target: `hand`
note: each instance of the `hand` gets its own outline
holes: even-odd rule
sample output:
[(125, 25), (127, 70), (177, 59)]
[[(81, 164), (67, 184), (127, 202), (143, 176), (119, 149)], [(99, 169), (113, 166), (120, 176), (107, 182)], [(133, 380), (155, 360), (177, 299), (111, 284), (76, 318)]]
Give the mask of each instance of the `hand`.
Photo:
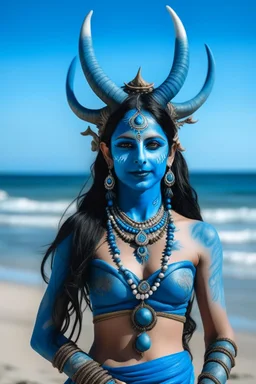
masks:
[(120, 381), (116, 379), (115, 378), (115, 382), (118, 384), (127, 384), (124, 382)]

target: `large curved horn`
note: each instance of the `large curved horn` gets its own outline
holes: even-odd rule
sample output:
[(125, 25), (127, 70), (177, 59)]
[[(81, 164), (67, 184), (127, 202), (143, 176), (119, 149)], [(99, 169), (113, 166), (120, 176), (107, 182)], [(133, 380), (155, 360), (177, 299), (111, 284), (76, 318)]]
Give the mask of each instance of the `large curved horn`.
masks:
[(177, 115), (177, 119), (183, 118), (188, 116), (195, 112), (206, 100), (210, 94), (214, 83), (215, 75), (215, 64), (213, 55), (209, 47), (205, 44), (207, 54), (208, 62), (208, 69), (206, 79), (202, 88), (198, 94), (192, 99), (186, 102), (180, 103), (170, 103), (174, 106), (176, 115)]
[(81, 105), (77, 100), (74, 94), (73, 87), (75, 70), (77, 58), (75, 57), (72, 61), (69, 68), (67, 75), (66, 82), (66, 90), (67, 98), (69, 105), (72, 110), (79, 118), (83, 120), (97, 125), (98, 122), (102, 111), (108, 108), (109, 107), (106, 107), (96, 110), (86, 108)]
[(188, 43), (185, 29), (181, 21), (177, 15), (171, 7), (167, 6), (166, 7), (172, 18), (174, 25), (176, 37), (175, 45), (174, 58), (172, 67), (170, 72), (166, 80), (158, 87), (153, 91), (153, 98), (160, 104), (165, 107), (170, 100), (173, 99), (180, 90), (184, 83), (188, 72), (189, 64), (189, 54)]
[(79, 45), (79, 49), (80, 59), (83, 71), (86, 78), (90, 86), (97, 95), (110, 107), (114, 107), (122, 103), (128, 96), (125, 92), (108, 78), (103, 71), (99, 65), (95, 56), (92, 42), (91, 31), (91, 17), (94, 11), (90, 11), (86, 17), (83, 23), (80, 34)]

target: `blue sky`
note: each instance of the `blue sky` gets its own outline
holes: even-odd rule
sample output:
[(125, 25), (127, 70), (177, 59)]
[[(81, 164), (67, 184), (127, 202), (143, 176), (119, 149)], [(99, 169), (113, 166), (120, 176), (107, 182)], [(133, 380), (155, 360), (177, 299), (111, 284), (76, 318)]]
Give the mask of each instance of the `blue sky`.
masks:
[[(0, 117), (1, 136), (0, 143), (0, 172), (54, 173), (58, 172), (77, 173), (87, 171), (94, 157), (90, 150), (90, 138), (81, 136), (80, 132), (85, 130), (88, 124), (78, 119), (70, 109), (66, 101), (65, 80), (68, 67), (72, 59), (77, 53), (79, 32), (84, 16), (93, 8), (92, 30), (96, 54), (99, 62), (109, 77), (118, 85), (131, 80), (136, 74), (138, 67), (142, 65), (142, 74), (145, 79), (158, 85), (165, 80), (172, 64), (174, 41), (174, 33), (171, 19), (165, 8), (166, 3), (176, 11), (183, 22), (188, 35), (190, 50), (190, 70), (185, 84), (174, 100), (178, 102), (185, 101), (194, 96), (202, 86), (206, 75), (207, 63), (204, 42), (209, 45), (214, 54), (217, 69), (215, 86), (208, 100), (193, 116), (199, 120), (197, 124), (181, 128), (180, 141), (186, 149), (184, 153), (190, 170), (256, 170), (255, 89), (256, 28), (254, 18), (256, 6), (252, 0), (245, 2), (241, 0), (207, 2), (200, 0), (189, 2), (184, 0), (160, 1), (155, 2), (132, 0), (128, 2), (91, 0), (85, 1), (22, 1), (15, 0), (1, 5), (2, 20), (0, 24), (1, 52), (1, 99), (2, 111)], [(103, 103), (92, 92), (78, 67), (75, 84), (76, 94), (81, 103), (90, 108), (102, 107)]]

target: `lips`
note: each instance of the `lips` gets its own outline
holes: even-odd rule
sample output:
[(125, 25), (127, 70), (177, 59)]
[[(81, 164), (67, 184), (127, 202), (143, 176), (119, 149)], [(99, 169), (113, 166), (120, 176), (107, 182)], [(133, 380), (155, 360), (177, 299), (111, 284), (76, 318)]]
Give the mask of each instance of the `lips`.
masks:
[(132, 175), (137, 176), (142, 176), (140, 177), (147, 176), (150, 172), (151, 174), (151, 171), (147, 171), (143, 170), (144, 171), (138, 171), (130, 172)]

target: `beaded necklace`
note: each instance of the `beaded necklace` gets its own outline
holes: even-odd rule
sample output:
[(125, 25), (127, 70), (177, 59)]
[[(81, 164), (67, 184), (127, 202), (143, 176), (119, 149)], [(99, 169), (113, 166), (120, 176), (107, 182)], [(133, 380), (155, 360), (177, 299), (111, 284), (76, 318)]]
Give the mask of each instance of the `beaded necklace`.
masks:
[(120, 256), (121, 253), (116, 243), (116, 237), (114, 233), (112, 216), (114, 211), (110, 211), (109, 207), (113, 207), (112, 195), (107, 193), (108, 205), (106, 209), (108, 218), (107, 223), (107, 240), (112, 258), (118, 269), (123, 275), (136, 299), (141, 302), (134, 308), (131, 318), (133, 328), (139, 332), (133, 345), (137, 353), (143, 356), (143, 352), (147, 351), (151, 346), (151, 341), (150, 337), (146, 332), (154, 327), (157, 321), (157, 316), (153, 308), (144, 302), (160, 288), (161, 280), (165, 277), (165, 273), (168, 268), (168, 263), (172, 253), (175, 225), (174, 226), (171, 210), (171, 198), (166, 196), (165, 203), (167, 217), (166, 236), (166, 243), (161, 262), (161, 267), (160, 271), (156, 277), (154, 283), (150, 286), (149, 282), (145, 279), (141, 280), (138, 285), (134, 282), (133, 277), (129, 270), (126, 269), (122, 263)]
[(168, 215), (162, 205), (154, 217), (146, 221), (138, 223), (132, 220), (123, 212), (122, 212), (118, 207), (115, 206), (107, 208), (108, 219), (109, 218), (113, 226), (118, 235), (123, 241), (134, 244), (136, 248), (135, 247), (134, 255), (139, 263), (142, 264), (148, 261), (149, 257), (149, 253), (147, 247), (148, 244), (152, 244), (158, 240), (163, 236), (168, 224)]

